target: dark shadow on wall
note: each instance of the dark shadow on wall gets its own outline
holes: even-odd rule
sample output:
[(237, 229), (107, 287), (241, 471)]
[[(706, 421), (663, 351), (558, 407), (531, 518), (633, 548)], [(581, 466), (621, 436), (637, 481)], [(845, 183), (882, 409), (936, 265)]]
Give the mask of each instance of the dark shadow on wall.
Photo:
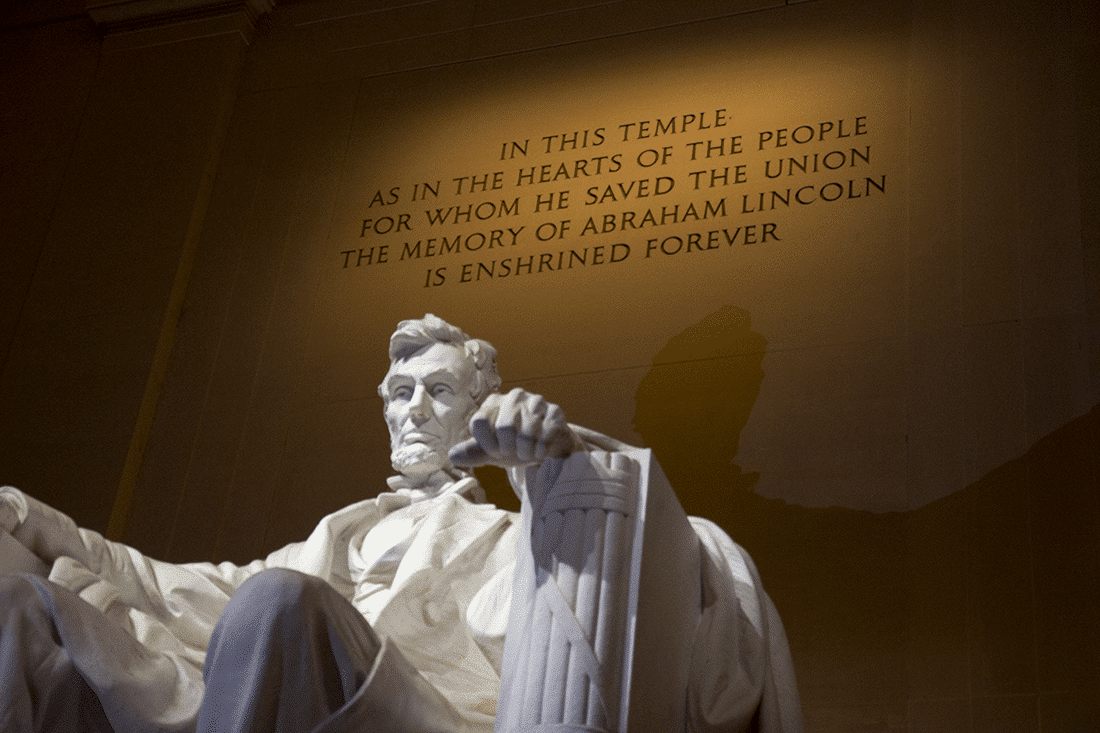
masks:
[(766, 339), (752, 331), (748, 312), (729, 306), (686, 329), (657, 354), (637, 393), (636, 429), (661, 463), (687, 512), (714, 520), (752, 555), (788, 629), (809, 731), (976, 729), (1023, 709), (1049, 721), (1084, 722), (1100, 689), (1100, 648), (1096, 608), (1100, 606), (1100, 511), (1097, 462), (1100, 407), (1037, 443), (1026, 455), (999, 468), (958, 493), (915, 511), (879, 514), (843, 508), (807, 508), (761, 497), (751, 491), (759, 475), (745, 472), (734, 462), (739, 438), (760, 389)]
[[(765, 374), (761, 367), (767, 343), (763, 336), (752, 331), (749, 312), (728, 305), (677, 335), (653, 357), (652, 367), (643, 378), (636, 393), (635, 429), (643, 438), (644, 446), (652, 449), (675, 487), (675, 477), (721, 474), (724, 493), (749, 491), (759, 478), (759, 473), (744, 474), (734, 460), (738, 451), (740, 434), (747, 422)], [(700, 514), (707, 516), (723, 502), (724, 496), (707, 494), (696, 497)]]

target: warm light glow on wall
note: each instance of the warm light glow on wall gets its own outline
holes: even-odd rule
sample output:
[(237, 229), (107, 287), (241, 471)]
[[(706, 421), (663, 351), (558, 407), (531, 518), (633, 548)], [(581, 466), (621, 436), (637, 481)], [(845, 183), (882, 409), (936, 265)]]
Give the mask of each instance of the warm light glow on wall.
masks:
[[(431, 310), (498, 343), (505, 379), (524, 381), (580, 372), (640, 369), (679, 330), (728, 304), (744, 308), (773, 349), (797, 347), (845, 334), (853, 340), (881, 336), (897, 326), (902, 305), (905, 195), (905, 62), (896, 45), (875, 41), (877, 34), (805, 11), (783, 19), (753, 15), (563, 48), (363, 81), (345, 164), (344, 182), (325, 249), (319, 342), (332, 394), (365, 394), (360, 369), (393, 324), (371, 318), (380, 307), (406, 318)], [(620, 380), (623, 405), (605, 414), (603, 428), (636, 441), (628, 412), (639, 373)], [(550, 351), (528, 343), (533, 330)]]

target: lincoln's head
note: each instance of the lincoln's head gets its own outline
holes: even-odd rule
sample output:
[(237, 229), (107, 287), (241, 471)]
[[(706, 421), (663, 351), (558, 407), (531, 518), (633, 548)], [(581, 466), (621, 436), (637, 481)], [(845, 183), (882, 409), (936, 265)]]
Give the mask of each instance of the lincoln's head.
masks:
[(391, 437), (391, 461), (394, 469), (416, 482), (422, 482), (436, 471), (453, 469), (447, 454), (453, 446), (469, 436), (469, 420), (486, 395), (498, 389), (501, 382), (496, 369), (496, 349), (484, 340), (472, 339), (460, 329), (431, 314), (421, 319), (402, 321), (391, 337), (389, 346), (390, 368), (378, 391), (384, 402), (384, 414)]

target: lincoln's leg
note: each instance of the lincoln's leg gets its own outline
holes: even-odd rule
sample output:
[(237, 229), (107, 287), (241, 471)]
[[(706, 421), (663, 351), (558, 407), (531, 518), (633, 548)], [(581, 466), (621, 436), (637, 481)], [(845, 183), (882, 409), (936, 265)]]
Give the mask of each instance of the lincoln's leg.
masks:
[(320, 579), (290, 570), (266, 570), (243, 584), (230, 601), (213, 632), (205, 667), (206, 693), (199, 716), (196, 733), (343, 733), (368, 730), (372, 733), (445, 732), (463, 730), (463, 722), (448, 701), (417, 672), (391, 643), (381, 640), (360, 613), (332, 587)]
[[(41, 579), (35, 581), (20, 575), (0, 575), (0, 731), (67, 733), (110, 733), (112, 729), (95, 694), (78, 670), (70, 654), (62, 645), (61, 637), (55, 624), (53, 611), (59, 600), (72, 606), (84, 603), (70, 593)], [(88, 629), (94, 631), (96, 610), (88, 606)]]
[(198, 733), (262, 731), (310, 731), (346, 704), (367, 678), (381, 642), (362, 616), (328, 584), (318, 578), (289, 570), (266, 570), (243, 584), (230, 601), (213, 632), (204, 670), (206, 691), (197, 727)]

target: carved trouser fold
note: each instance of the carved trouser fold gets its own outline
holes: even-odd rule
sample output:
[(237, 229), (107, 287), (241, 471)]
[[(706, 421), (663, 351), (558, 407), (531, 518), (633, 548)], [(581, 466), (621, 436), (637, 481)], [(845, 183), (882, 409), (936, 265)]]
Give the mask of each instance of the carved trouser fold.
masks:
[(672, 490), (648, 449), (622, 452), (588, 452), (546, 462), (529, 473), (522, 511), (524, 524), (504, 656), (496, 731), (511, 733), (651, 730), (674, 731), (684, 730), (686, 690), (691, 647), (700, 611), (699, 547), (697, 539)]

